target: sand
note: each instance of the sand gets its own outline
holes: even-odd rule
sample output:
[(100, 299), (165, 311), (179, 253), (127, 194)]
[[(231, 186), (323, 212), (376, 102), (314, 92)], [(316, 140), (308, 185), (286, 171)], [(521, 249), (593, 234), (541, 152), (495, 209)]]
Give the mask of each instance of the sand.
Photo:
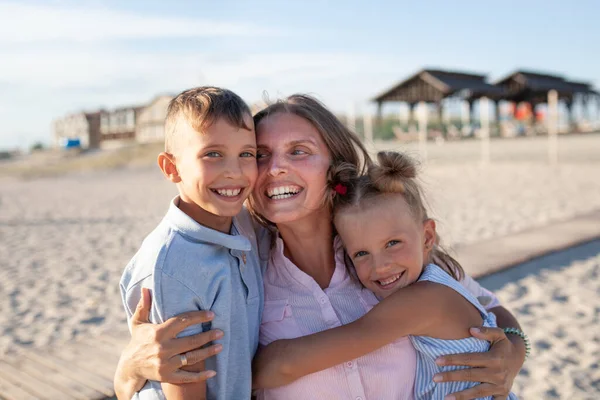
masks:
[[(176, 192), (155, 167), (148, 166), (29, 180), (0, 178), (0, 355), (26, 348), (57, 346), (78, 336), (127, 331), (118, 285), (123, 268), (135, 252), (146, 234), (158, 223)], [(600, 149), (600, 135), (567, 140), (569, 151), (558, 166), (551, 166), (544, 160), (543, 141), (511, 141), (504, 153), (497, 153), (491, 165), (481, 167), (473, 143), (431, 147), (429, 161), (424, 164), (423, 182), (445, 244), (453, 246), (501, 236), (563, 220), (600, 208), (600, 156), (590, 149)], [(600, 305), (600, 248), (597, 244), (583, 256), (558, 262), (555, 268), (545, 268), (522, 277), (493, 275), (484, 284), (496, 291), (506, 306), (515, 313), (535, 343), (533, 355), (514, 389), (526, 399), (553, 398), (598, 398), (600, 391), (598, 364), (598, 341)], [(447, 153), (461, 154), (457, 159), (443, 159)], [(515, 160), (505, 154), (527, 154)]]

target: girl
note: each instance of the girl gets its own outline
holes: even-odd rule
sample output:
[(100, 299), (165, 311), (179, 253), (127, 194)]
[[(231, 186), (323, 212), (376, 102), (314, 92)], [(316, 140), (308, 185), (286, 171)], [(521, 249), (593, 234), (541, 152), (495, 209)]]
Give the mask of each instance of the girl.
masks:
[[(348, 260), (346, 264), (354, 266), (353, 275), (381, 300), (387, 298), (363, 317), (352, 323), (298, 339), (282, 354), (293, 373), (300, 377), (347, 361), (378, 348), (381, 342), (408, 335), (417, 353), (414, 399), (444, 399), (446, 395), (475, 386), (477, 382), (458, 382), (436, 383), (433, 375), (448, 370), (455, 370), (461, 367), (439, 367), (435, 361), (438, 357), (450, 354), (485, 352), (490, 346), (487, 341), (471, 337), (468, 329), (473, 326), (497, 327), (495, 315), (486, 311), (472, 294), (459, 281), (464, 275), (461, 265), (439, 247), (434, 221), (428, 217), (417, 182), (415, 163), (404, 154), (392, 152), (379, 152), (378, 157), (379, 164), (370, 166), (368, 174), (348, 179), (348, 175), (356, 175), (354, 166), (347, 164), (338, 167), (334, 204), (334, 225), (342, 241)], [(517, 399), (511, 392), (508, 399)]]

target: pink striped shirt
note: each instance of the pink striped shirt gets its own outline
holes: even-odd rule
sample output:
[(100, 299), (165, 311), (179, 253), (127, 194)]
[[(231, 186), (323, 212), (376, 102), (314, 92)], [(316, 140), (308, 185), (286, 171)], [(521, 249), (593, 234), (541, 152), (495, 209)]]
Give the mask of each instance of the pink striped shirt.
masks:
[[(300, 337), (352, 322), (367, 313), (378, 301), (373, 293), (362, 287), (359, 281), (349, 274), (344, 262), (344, 253), (339, 237), (335, 241), (335, 270), (328, 288), (323, 290), (314, 280), (291, 262), (283, 253), (283, 241), (277, 237), (275, 248), (271, 252), (264, 277), (265, 301), (259, 341), (263, 346), (275, 340)], [(416, 353), (408, 338), (404, 337), (367, 355), (322, 371), (308, 375), (288, 385), (279, 388), (258, 390), (257, 397), (262, 400), (281, 399), (289, 400), (311, 398), (316, 399), (413, 399), (413, 391), (416, 369)], [(467, 282), (462, 282), (476, 296), (489, 296), (493, 299), (488, 308), (499, 304), (495, 296), (481, 287), (469, 277)]]

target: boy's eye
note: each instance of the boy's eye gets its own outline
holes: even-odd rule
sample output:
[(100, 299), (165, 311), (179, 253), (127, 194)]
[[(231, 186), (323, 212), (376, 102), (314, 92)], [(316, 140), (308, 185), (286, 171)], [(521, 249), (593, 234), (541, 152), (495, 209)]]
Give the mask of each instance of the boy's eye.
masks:
[(364, 256), (368, 254), (368, 252), (364, 251), (359, 251), (354, 254), (354, 258), (360, 257)]
[(250, 152), (244, 152), (240, 154), (240, 156), (245, 158), (250, 157), (248, 158), (253, 158), (255, 157), (254, 153)]
[(221, 155), (220, 153), (216, 152), (212, 151), (214, 152), (209, 152), (204, 155), (207, 157), (220, 157)]
[(261, 159), (266, 157), (269, 155), (266, 153), (259, 153), (261, 152), (257, 153), (256, 157), (257, 159)]
[(386, 245), (386, 247), (390, 247), (395, 245), (401, 242), (397, 240), (390, 240)]

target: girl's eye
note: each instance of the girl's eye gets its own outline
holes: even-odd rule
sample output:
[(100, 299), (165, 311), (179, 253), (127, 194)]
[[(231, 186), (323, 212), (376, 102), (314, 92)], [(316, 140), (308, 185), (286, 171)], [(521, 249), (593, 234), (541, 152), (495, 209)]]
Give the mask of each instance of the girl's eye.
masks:
[(204, 155), (207, 157), (212, 157), (210, 158), (216, 157), (220, 157), (221, 155), (220, 153), (216, 152), (209, 152)]
[(364, 251), (359, 251), (355, 253), (354, 258), (356, 258), (364, 256), (368, 254), (368, 252)]
[(251, 152), (244, 152), (239, 155), (242, 157), (247, 158), (250, 157), (248, 158), (253, 158), (256, 156)]
[(401, 242), (397, 240), (393, 240), (389, 241), (386, 245), (386, 247), (390, 247), (395, 245)]

